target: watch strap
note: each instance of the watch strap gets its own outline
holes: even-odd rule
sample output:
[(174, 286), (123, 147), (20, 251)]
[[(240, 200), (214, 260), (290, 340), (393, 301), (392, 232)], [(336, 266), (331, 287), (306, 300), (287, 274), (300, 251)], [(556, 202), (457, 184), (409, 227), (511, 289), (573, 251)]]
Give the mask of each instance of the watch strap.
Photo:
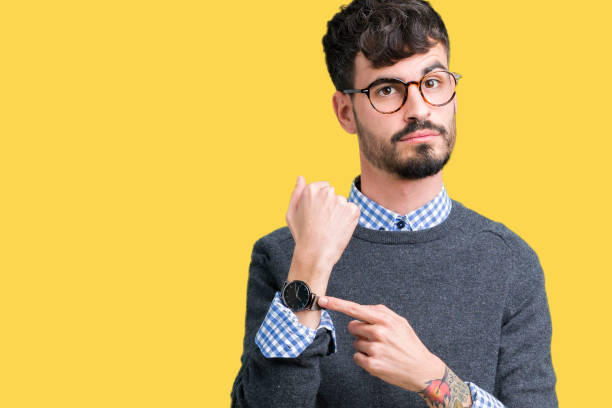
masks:
[(307, 307), (305, 310), (315, 310), (313, 311), (320, 310), (324, 310), (318, 303), (319, 296), (314, 294), (311, 294), (311, 302)]

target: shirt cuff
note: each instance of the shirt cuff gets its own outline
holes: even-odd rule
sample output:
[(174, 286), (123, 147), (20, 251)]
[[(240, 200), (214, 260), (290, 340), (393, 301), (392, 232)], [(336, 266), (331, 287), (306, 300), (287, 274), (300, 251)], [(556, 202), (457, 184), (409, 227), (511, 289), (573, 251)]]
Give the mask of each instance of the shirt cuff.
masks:
[(466, 381), (466, 383), (470, 389), (472, 400), (472, 408), (505, 408), (505, 406), (498, 400), (490, 394), (480, 388), (474, 384)]
[(294, 312), (283, 304), (280, 298), (280, 292), (276, 292), (267, 314), (255, 337), (255, 342), (263, 355), (267, 358), (293, 358), (298, 357), (313, 341), (319, 329), (326, 329), (331, 332), (332, 340), (331, 354), (336, 352), (336, 341), (335, 330), (331, 318), (326, 310), (322, 310), (320, 324), (316, 330), (312, 329), (301, 324)]

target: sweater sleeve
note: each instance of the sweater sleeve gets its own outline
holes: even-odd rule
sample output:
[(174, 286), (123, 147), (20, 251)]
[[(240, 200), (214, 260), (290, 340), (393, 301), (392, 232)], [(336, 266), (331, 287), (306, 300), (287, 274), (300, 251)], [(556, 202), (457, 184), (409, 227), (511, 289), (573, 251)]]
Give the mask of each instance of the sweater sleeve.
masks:
[(270, 308), (270, 301), (275, 297), (275, 293), (280, 289), (274, 278), (272, 257), (274, 252), (273, 243), (270, 239), (263, 238), (255, 243), (251, 259), (247, 289), (245, 328), (241, 366), (233, 385), (231, 395), (233, 407), (248, 407), (252, 408), (265, 407), (315, 407), (316, 399), (320, 383), (320, 359), (333, 351), (333, 342), (331, 332), (325, 328), (320, 328), (311, 343), (295, 358), (266, 358), (255, 342), (255, 337)]
[(519, 238), (514, 244), (515, 273), (509, 281), (509, 289), (502, 321), (500, 346), (495, 391), (499, 399), (509, 408), (548, 408), (559, 407), (555, 390), (556, 377), (553, 369), (550, 348), (552, 333), (552, 326), (545, 288), (544, 275), (537, 254), (523, 241)]

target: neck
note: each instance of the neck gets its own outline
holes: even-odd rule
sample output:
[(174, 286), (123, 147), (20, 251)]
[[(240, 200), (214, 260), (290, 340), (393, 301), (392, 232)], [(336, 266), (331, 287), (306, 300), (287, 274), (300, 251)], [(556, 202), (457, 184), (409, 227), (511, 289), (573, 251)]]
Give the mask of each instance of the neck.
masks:
[(442, 171), (425, 178), (414, 180), (407, 180), (398, 178), (398, 176), (387, 173), (373, 166), (365, 160), (361, 160), (361, 192), (369, 198), (384, 207), (399, 214), (403, 215), (421, 207), (432, 199), (440, 192), (443, 183), (442, 178)]

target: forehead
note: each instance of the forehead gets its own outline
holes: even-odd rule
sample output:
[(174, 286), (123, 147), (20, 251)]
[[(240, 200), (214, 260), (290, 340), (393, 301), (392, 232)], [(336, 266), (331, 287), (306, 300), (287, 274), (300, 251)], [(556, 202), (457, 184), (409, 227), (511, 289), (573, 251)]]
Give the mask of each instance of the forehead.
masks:
[(354, 64), (355, 68), (354, 75), (354, 84), (356, 88), (360, 88), (365, 87), (376, 79), (383, 78), (398, 78), (406, 81), (418, 81), (424, 74), (433, 69), (448, 69), (448, 61), (446, 49), (441, 43), (438, 43), (425, 54), (418, 54), (401, 60), (390, 66), (374, 68), (369, 60), (360, 52), (356, 55)]

